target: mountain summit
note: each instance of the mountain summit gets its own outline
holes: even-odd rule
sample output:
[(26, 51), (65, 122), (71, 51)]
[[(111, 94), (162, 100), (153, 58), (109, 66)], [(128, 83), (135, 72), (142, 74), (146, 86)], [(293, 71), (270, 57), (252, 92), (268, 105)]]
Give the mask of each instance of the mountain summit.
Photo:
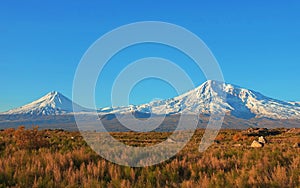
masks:
[(87, 111), (89, 111), (87, 109), (82, 107), (77, 104), (74, 103), (69, 99), (60, 93), (56, 91), (52, 91), (47, 94), (41, 98), (31, 103), (15, 109), (13, 109), (3, 113), (1, 114), (11, 114), (42, 115), (60, 115), (73, 112), (73, 105), (76, 112)]

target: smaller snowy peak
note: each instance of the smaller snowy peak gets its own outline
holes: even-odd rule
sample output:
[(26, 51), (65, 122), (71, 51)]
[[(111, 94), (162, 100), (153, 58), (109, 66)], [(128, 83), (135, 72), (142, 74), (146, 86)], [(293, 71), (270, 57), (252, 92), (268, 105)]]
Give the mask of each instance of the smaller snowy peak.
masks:
[(45, 107), (49, 106), (53, 108), (64, 108), (64, 109), (69, 107), (71, 106), (66, 106), (65, 103), (70, 103), (70, 100), (63, 96), (63, 95), (56, 91), (51, 91), (53, 92), (50, 92), (43, 97), (36, 101), (30, 104), (38, 104), (40, 108), (41, 107)]
[[(16, 114), (37, 115), (58, 115), (70, 113), (75, 112), (82, 112), (89, 111), (88, 109), (84, 108), (79, 105), (74, 103), (69, 99), (60, 93), (56, 91), (52, 91), (47, 94), (39, 99), (31, 103), (15, 109), (13, 109), (3, 113), (2, 114)], [(74, 111), (73, 109), (74, 106)]]

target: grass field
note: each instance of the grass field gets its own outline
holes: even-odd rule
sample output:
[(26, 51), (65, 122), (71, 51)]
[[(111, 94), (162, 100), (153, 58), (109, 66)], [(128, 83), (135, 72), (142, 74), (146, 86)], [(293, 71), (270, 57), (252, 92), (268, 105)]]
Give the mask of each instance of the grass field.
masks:
[[(270, 134), (266, 133), (265, 137), (268, 142), (261, 148), (250, 148), (252, 141), (258, 139), (258, 135), (252, 134), (239, 130), (222, 130), (217, 137), (215, 143), (202, 153), (197, 150), (204, 130), (197, 130), (192, 139), (182, 151), (167, 161), (158, 165), (140, 168), (133, 168), (114, 164), (98, 156), (86, 143), (78, 132), (69, 132), (61, 130), (37, 130), (37, 128), (28, 130), (21, 127), (17, 129), (7, 129), (0, 131), (0, 187), (194, 187), (270, 187), (300, 187), (300, 148), (294, 145), (300, 142), (300, 129), (283, 129), (269, 130)], [(129, 145), (136, 146), (144, 146), (156, 144), (166, 139), (171, 133), (163, 132), (136, 133), (132, 132), (120, 133), (110, 133), (117, 139)]]

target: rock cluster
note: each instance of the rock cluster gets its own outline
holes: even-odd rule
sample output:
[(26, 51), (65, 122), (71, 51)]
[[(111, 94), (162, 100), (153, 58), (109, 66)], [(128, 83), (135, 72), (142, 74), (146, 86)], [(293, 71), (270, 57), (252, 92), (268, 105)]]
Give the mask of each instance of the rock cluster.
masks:
[(259, 141), (254, 140), (251, 145), (251, 147), (256, 148), (260, 148), (264, 146), (267, 142), (265, 138), (262, 136), (260, 136), (258, 140)]

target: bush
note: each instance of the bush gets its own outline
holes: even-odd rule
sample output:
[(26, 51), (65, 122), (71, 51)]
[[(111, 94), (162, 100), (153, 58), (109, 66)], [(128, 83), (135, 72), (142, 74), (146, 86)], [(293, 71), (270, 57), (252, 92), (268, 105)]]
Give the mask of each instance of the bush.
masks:
[(38, 150), (40, 148), (49, 146), (49, 142), (48, 141), (41, 132), (38, 131), (38, 126), (36, 126), (31, 129), (26, 130), (24, 126), (20, 126), (14, 133), (15, 143), (16, 141), (16, 146), (20, 148), (21, 149)]

